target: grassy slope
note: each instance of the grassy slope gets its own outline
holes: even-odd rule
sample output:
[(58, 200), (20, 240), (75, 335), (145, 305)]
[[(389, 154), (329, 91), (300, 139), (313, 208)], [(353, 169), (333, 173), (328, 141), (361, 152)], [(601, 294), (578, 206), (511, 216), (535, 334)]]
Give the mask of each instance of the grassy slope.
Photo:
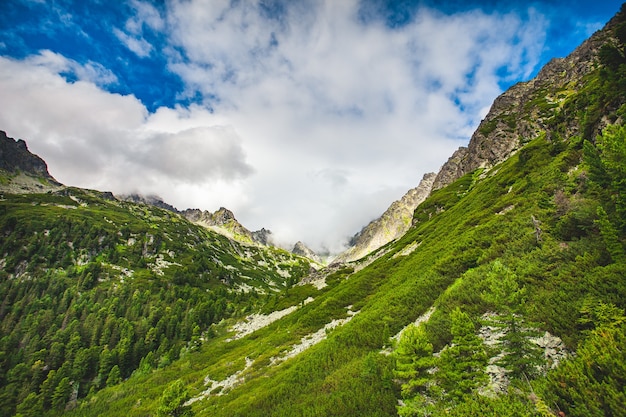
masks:
[[(149, 351), (153, 355), (146, 365), (150, 367), (164, 366), (189, 347), (188, 342), (202, 334), (211, 337), (210, 325), (228, 317), (239, 316), (258, 307), (269, 293), (289, 287), (309, 270), (309, 262), (284, 250), (243, 245), (192, 223), (173, 213), (154, 207), (103, 199), (100, 193), (86, 190), (70, 189), (59, 193), (19, 195), (5, 193), (0, 203), (0, 290), (3, 296), (0, 311), (0, 414), (14, 414), (14, 408), (31, 392), (40, 393), (40, 385), (55, 369), (56, 377), (51, 380), (53, 390), (64, 376), (79, 382), (79, 397), (85, 396), (90, 389), (103, 386), (113, 364), (119, 365), (123, 379), (132, 373)], [(112, 361), (103, 360), (103, 351), (112, 351)]]
[[(458, 305), (475, 317), (491, 308), (479, 297), (483, 291), (482, 275), (496, 258), (514, 271), (528, 290), (527, 319), (540, 323), (540, 327), (562, 337), (573, 348), (579, 339), (576, 322), (582, 302), (590, 296), (625, 307), (626, 287), (622, 283), (623, 266), (607, 266), (606, 251), (596, 230), (564, 242), (554, 194), (562, 190), (572, 201), (583, 197), (580, 172), (576, 167), (580, 159), (580, 143), (571, 142), (563, 150), (541, 138), (530, 143), (517, 154), (489, 172), (468, 174), (450, 186), (436, 192), (416, 210), (416, 225), (400, 240), (382, 249), (390, 251), (366, 268), (339, 280), (314, 295), (316, 300), (270, 326), (236, 342), (224, 343), (224, 337), (213, 340), (169, 369), (129, 381), (92, 399), (77, 415), (115, 414), (109, 399), (120, 398), (113, 406), (126, 415), (130, 409), (137, 415), (147, 415), (154, 410), (164, 382), (183, 377), (193, 395), (202, 390), (204, 377), (224, 378), (243, 368), (245, 356), (255, 362), (246, 372), (246, 382), (228, 393), (194, 403), (193, 408), (198, 415), (226, 416), (367, 415), (394, 415), (398, 389), (392, 382), (392, 359), (378, 353), (388, 342), (388, 338), (436, 304), (438, 308), (426, 327), (437, 350), (450, 341), (448, 313)], [(279, 365), (269, 366), (269, 358), (297, 343), (301, 337), (315, 331), (334, 318), (346, 317), (346, 306), (359, 311), (352, 321), (330, 332), (327, 339), (296, 357)], [(415, 241), (420, 246), (408, 256), (392, 256)], [(541, 222), (541, 240), (537, 241), (532, 215)]]

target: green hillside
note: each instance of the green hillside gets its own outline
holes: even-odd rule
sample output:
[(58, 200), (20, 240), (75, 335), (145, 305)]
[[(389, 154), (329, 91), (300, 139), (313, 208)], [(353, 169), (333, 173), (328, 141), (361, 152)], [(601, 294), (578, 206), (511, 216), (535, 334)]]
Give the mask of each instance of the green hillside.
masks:
[(293, 285), (310, 269), (309, 261), (278, 249), (244, 245), (189, 222), (177, 214), (150, 206), (117, 201), (101, 193), (72, 188), (45, 194), (4, 194), (0, 204), (1, 255), (0, 290), (3, 299), (0, 308), (1, 330), (0, 415), (13, 415), (17, 405), (35, 401), (45, 409), (63, 409), (68, 401), (116, 384), (132, 375), (165, 367), (186, 353), (196, 350), (201, 342), (214, 337), (211, 325), (231, 317), (240, 316), (264, 303), (268, 296)]
[(0, 203), (2, 321), (0, 395), (1, 414), (92, 416), (499, 416), (626, 416), (626, 50), (626, 12), (615, 17), (595, 63), (580, 83), (548, 92), (560, 102), (547, 101), (547, 90), (537, 90), (518, 119), (540, 114), (544, 128), (505, 161), (489, 169), (477, 169), (435, 192), (415, 210), (412, 228), (403, 236), (357, 262), (334, 265), (309, 277), (307, 261), (279, 250), (240, 245), (161, 209), (104, 199), (95, 192), (73, 189), (55, 194), (5, 195)]

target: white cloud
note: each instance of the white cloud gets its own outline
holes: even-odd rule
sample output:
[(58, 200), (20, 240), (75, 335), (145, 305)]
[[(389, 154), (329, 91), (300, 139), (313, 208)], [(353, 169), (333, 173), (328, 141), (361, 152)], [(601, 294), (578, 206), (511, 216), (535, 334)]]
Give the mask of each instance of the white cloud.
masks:
[(131, 51), (141, 58), (145, 58), (151, 55), (154, 48), (144, 37), (144, 26), (154, 31), (159, 31), (164, 28), (165, 23), (157, 9), (151, 4), (137, 0), (131, 0), (130, 4), (134, 10), (134, 14), (129, 17), (125, 23), (126, 32), (116, 28), (112, 29), (114, 35)]
[[(179, 208), (196, 207), (214, 210), (223, 205), (231, 209), (242, 223), (251, 229), (270, 228), (283, 243), (302, 240), (318, 250), (324, 246), (334, 249), (418, 183), (424, 172), (437, 170), (455, 148), (466, 143), (478, 122), (499, 91), (503, 67), (507, 82), (528, 76), (536, 63), (544, 40), (546, 21), (536, 11), (529, 11), (527, 20), (515, 14), (485, 14), (478, 10), (450, 16), (421, 8), (413, 23), (393, 30), (374, 20), (365, 24), (357, 18), (359, 1), (286, 2), (283, 16), (269, 16), (253, 1), (171, 0), (162, 15), (147, 3), (133, 1), (136, 12), (115, 35), (138, 55), (146, 57), (156, 52), (143, 38), (145, 28), (162, 31), (170, 42), (162, 49), (168, 53), (169, 69), (180, 75), (188, 89), (183, 94), (203, 93), (214, 112), (200, 106), (161, 108), (151, 115), (135, 97), (111, 94), (97, 87), (108, 75), (102, 67), (76, 64), (57, 54), (45, 52), (21, 61), (0, 59), (0, 94), (15, 105), (0, 114), (0, 123), (8, 133), (25, 138), (32, 149), (46, 159), (53, 175), (65, 183), (95, 188), (156, 193)], [(71, 84), (58, 75), (69, 67), (82, 81)]]
[[(0, 58), (0, 93), (11, 106), (6, 106), (0, 116), (0, 125), (10, 134), (26, 139), (31, 150), (48, 161), (50, 173), (65, 184), (121, 192), (141, 191), (176, 197), (174, 203), (180, 206), (184, 202), (177, 193), (170, 191), (184, 184), (199, 189), (223, 188), (223, 184), (234, 183), (252, 174), (253, 170), (247, 162), (240, 138), (231, 127), (218, 124), (208, 111), (196, 108), (184, 111), (163, 109), (149, 115), (144, 105), (134, 97), (108, 93), (85, 81), (69, 83), (58, 74), (66, 69), (65, 61), (57, 55), (46, 53), (21, 61)], [(218, 205), (222, 203), (217, 195), (204, 196), (203, 205)], [(163, 124), (158, 119), (169, 119)]]
[[(219, 114), (229, 118), (240, 134), (258, 174), (250, 179), (250, 201), (274, 201), (252, 208), (243, 207), (238, 214), (250, 222), (261, 219), (273, 230), (283, 226), (290, 238), (331, 245), (354, 232), (384, 210), (393, 200), (418, 183), (424, 172), (438, 169), (457, 146), (464, 144), (500, 90), (502, 67), (508, 82), (529, 76), (538, 60), (544, 40), (547, 21), (535, 10), (529, 10), (526, 21), (516, 14), (486, 14), (477, 10), (450, 16), (421, 8), (412, 24), (393, 30), (376, 21), (365, 24), (357, 18), (359, 1), (288, 2), (284, 16), (269, 18), (253, 2), (175, 1), (170, 4), (169, 23), (172, 41), (187, 57), (171, 60), (171, 69), (181, 76), (190, 90), (196, 89), (208, 97), (218, 96), (219, 101), (211, 103)], [(341, 213), (338, 219), (324, 213)], [(297, 222), (306, 217), (306, 225)]]
[(153, 49), (152, 45), (144, 39), (140, 37), (131, 36), (125, 33), (117, 28), (113, 28), (113, 34), (130, 50), (138, 56), (142, 58), (148, 57)]
[(57, 73), (62, 73), (71, 74), (79, 80), (89, 82), (101, 86), (118, 83), (118, 79), (111, 71), (100, 64), (90, 60), (86, 64), (81, 64), (76, 61), (67, 58), (62, 55), (49, 50), (41, 50), (38, 54), (30, 56), (26, 58), (27, 62), (32, 65), (47, 68)]

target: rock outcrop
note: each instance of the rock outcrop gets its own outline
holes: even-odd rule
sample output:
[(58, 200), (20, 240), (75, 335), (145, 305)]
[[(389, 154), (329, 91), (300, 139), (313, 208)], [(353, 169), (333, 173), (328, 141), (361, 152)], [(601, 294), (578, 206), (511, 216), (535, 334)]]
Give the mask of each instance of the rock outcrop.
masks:
[(302, 241), (298, 241), (294, 246), (291, 252), (297, 255), (303, 256), (312, 260), (318, 263), (322, 262), (321, 258), (312, 250), (306, 246)]
[(371, 252), (400, 237), (411, 227), (413, 214), (417, 206), (429, 196), (435, 177), (435, 173), (427, 173), (423, 178), (418, 186), (408, 191), (400, 200), (396, 201), (385, 211), (381, 217), (371, 222), (366, 226), (356, 235), (350, 240), (350, 248), (335, 258), (334, 262), (347, 262), (359, 259)]
[(29, 151), (26, 142), (21, 139), (16, 140), (7, 136), (6, 132), (0, 130), (0, 171), (4, 172), (6, 176), (0, 183), (0, 189), (12, 192), (21, 193), (44, 192), (53, 190), (57, 190), (63, 186), (49, 174), (47, 165), (43, 159)]
[(229, 237), (242, 242), (247, 243), (259, 244), (265, 246), (272, 246), (271, 231), (264, 229), (254, 232), (252, 232), (239, 223), (232, 212), (222, 206), (220, 209), (212, 213), (208, 211), (202, 211), (198, 209), (187, 209), (179, 213), (192, 222), (202, 225)]
[(7, 136), (6, 132), (0, 130), (0, 169), (13, 173), (22, 172), (37, 177), (42, 177), (51, 180), (55, 180), (49, 173), (45, 161), (38, 156), (29, 151), (25, 141), (21, 139), (16, 140)]
[[(605, 29), (597, 32), (584, 42), (565, 58), (556, 58), (547, 63), (532, 80), (515, 84), (497, 98), (496, 98), (487, 115), (472, 136), (467, 147), (460, 147), (442, 167), (437, 176), (432, 187), (433, 191), (444, 187), (462, 176), (479, 168), (489, 168), (505, 160), (524, 144), (535, 138), (543, 132), (550, 131), (547, 126), (568, 96), (580, 90), (584, 84), (584, 77), (594, 69), (598, 61), (598, 54), (602, 46), (610, 37), (610, 28), (616, 24), (615, 17), (606, 25)], [(570, 123), (562, 126), (563, 138), (581, 134), (578, 123), (573, 123), (573, 118), (569, 118)], [(604, 126), (603, 120), (598, 120), (590, 134), (593, 138)]]

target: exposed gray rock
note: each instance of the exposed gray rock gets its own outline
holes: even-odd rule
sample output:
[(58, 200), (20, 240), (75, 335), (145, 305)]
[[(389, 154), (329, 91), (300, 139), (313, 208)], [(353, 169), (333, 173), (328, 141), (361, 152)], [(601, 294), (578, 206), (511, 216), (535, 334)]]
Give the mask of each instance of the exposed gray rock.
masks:
[(37, 177), (41, 177), (57, 182), (49, 173), (45, 161), (38, 156), (29, 151), (25, 141), (21, 139), (16, 140), (7, 136), (6, 132), (0, 130), (0, 169), (4, 170), (10, 173), (22, 172)]
[(261, 230), (255, 231), (252, 232), (252, 236), (253, 240), (265, 246), (270, 246), (274, 245), (274, 243), (272, 233), (270, 230), (263, 228)]
[(371, 222), (366, 226), (356, 235), (350, 241), (351, 247), (346, 251), (335, 258), (334, 262), (347, 262), (357, 260), (390, 242), (404, 235), (411, 226), (412, 223), (413, 213), (418, 205), (427, 198), (430, 193), (435, 177), (434, 173), (425, 174), (418, 186), (408, 191), (400, 200), (396, 201), (385, 211), (381, 217)]
[[(556, 367), (560, 361), (567, 357), (568, 353), (564, 344), (560, 338), (549, 333), (545, 332), (542, 336), (527, 339), (539, 347), (544, 353), (544, 362), (540, 369), (545, 372), (549, 369)], [(507, 354), (500, 350), (497, 355), (489, 359), (489, 364), (485, 370), (490, 379), (489, 385), (480, 390), (480, 394), (489, 396), (503, 394), (507, 392), (510, 381), (506, 369), (496, 364)], [(486, 324), (480, 328), (478, 335), (482, 339), (484, 344), (490, 348), (499, 348), (502, 343), (502, 338), (509, 332), (506, 326)], [(488, 323), (493, 323), (498, 321), (498, 315), (494, 313), (486, 313), (482, 318), (483, 322)]]
[(3, 181), (0, 181), (0, 190), (12, 193), (39, 193), (58, 190), (64, 186), (55, 179), (49, 174), (45, 161), (38, 156), (30, 152), (25, 141), (21, 139), (15, 140), (7, 136), (5, 131), (0, 131), (0, 169), (6, 176)]
[(294, 246), (291, 252), (297, 255), (303, 256), (312, 260), (318, 263), (322, 262), (319, 256), (302, 242), (298, 241)]
[[(546, 124), (558, 111), (561, 102), (584, 85), (584, 77), (594, 69), (598, 61), (597, 57), (601, 47), (607, 40), (610, 34), (606, 29), (595, 33), (565, 58), (556, 58), (547, 63), (532, 80), (515, 84), (495, 100), (489, 112), (472, 136), (467, 148), (459, 148), (442, 167), (437, 176), (432, 187), (433, 191), (444, 187), (462, 176), (479, 168), (489, 168), (505, 160), (524, 144), (533, 139), (546, 130)], [(580, 134), (579, 127), (574, 118), (570, 118), (570, 124), (563, 126), (565, 138)], [(598, 134), (607, 122), (599, 120), (594, 132)], [(615, 17), (607, 24), (605, 29), (612, 27), (615, 23)]]

